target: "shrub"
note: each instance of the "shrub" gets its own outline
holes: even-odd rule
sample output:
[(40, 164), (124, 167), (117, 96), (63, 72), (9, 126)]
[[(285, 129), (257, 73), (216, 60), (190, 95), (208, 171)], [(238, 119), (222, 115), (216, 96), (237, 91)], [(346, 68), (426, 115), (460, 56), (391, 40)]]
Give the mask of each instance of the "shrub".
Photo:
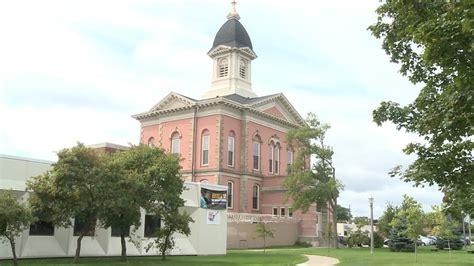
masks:
[(463, 242), (459, 239), (453, 238), (455, 239), (439, 238), (438, 238), (436, 242), (436, 247), (439, 249), (447, 249), (458, 250), (462, 249), (463, 245)]
[(351, 234), (347, 239), (347, 244), (350, 248), (355, 247), (360, 247), (363, 245), (369, 245), (370, 243), (370, 239), (366, 234), (361, 232), (362, 231), (358, 231), (356, 232)]
[(413, 241), (406, 237), (391, 237), (390, 239), (389, 246), (390, 250), (396, 252), (414, 252), (415, 250), (415, 246)]
[(381, 235), (380, 233), (376, 232), (374, 232), (374, 247), (377, 248), (382, 248), (383, 246), (384, 239)]

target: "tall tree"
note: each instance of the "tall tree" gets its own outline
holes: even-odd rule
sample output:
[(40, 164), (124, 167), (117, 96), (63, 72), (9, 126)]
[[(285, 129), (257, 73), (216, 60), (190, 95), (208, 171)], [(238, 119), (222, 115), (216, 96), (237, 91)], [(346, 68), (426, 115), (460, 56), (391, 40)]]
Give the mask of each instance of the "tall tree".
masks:
[(174, 247), (173, 233), (180, 233), (188, 236), (190, 233), (189, 223), (193, 221), (190, 216), (180, 209), (185, 205), (181, 195), (185, 188), (183, 180), (180, 173), (181, 168), (179, 163), (180, 158), (173, 154), (168, 154), (162, 149), (140, 145), (131, 148), (128, 152), (129, 157), (124, 163), (125, 169), (133, 169), (140, 174), (142, 180), (147, 188), (143, 195), (146, 199), (144, 207), (148, 213), (152, 213), (159, 216), (164, 225), (155, 232), (156, 240), (152, 242), (148, 249), (155, 245), (159, 250), (164, 260), (167, 252)]
[[(332, 213), (333, 235), (337, 235), (337, 223), (336, 219), (337, 215), (336, 210), (338, 196), (343, 187), (341, 183), (335, 178), (335, 170), (332, 161), (333, 150), (325, 144), (325, 135), (330, 125), (321, 123), (313, 113), (309, 113), (304, 126), (289, 131), (286, 136), (289, 146), (296, 151), (296, 158), (293, 164), (290, 168), (289, 173), (284, 182), (284, 186), (287, 190), (286, 197), (293, 199), (293, 209), (300, 209), (304, 212), (308, 211), (309, 207), (316, 203), (316, 205), (322, 207), (322, 212), (327, 213), (328, 208)], [(333, 245), (337, 248), (337, 238), (334, 238)], [(314, 164), (308, 168), (311, 160), (314, 160)], [(327, 216), (322, 219), (327, 221)]]
[(104, 170), (106, 174), (103, 176), (104, 180), (99, 184), (102, 184), (100, 199), (104, 207), (100, 209), (99, 214), (100, 222), (104, 228), (111, 227), (119, 232), (121, 241), (121, 260), (126, 262), (127, 254), (126, 236), (129, 235), (131, 226), (140, 227), (141, 211), (141, 207), (146, 205), (147, 199), (146, 197), (148, 188), (145, 183), (140, 173), (143, 173), (143, 169), (137, 169), (137, 164), (133, 161), (136, 159), (133, 155), (135, 151), (133, 147), (129, 150), (109, 154), (107, 163)]
[(390, 231), (392, 228), (391, 224), (397, 212), (397, 206), (391, 205), (393, 204), (387, 203), (386, 208), (381, 216), (378, 221), (378, 230), (384, 237), (388, 238), (390, 234)]
[(337, 222), (341, 223), (345, 223), (350, 221), (352, 219), (352, 215), (350, 209), (337, 204), (336, 208), (337, 218)]
[(98, 216), (103, 203), (101, 200), (104, 185), (102, 184), (103, 180), (107, 180), (104, 164), (105, 159), (103, 155), (94, 149), (86, 147), (83, 144), (79, 143), (71, 148), (61, 150), (58, 154), (58, 161), (52, 165), (52, 169), (39, 176), (33, 178), (27, 181), (27, 188), (33, 192), (30, 198), (30, 204), (35, 212), (42, 212), (48, 215), (49, 219), (56, 225), (67, 227), (72, 225), (72, 220), (75, 219), (75, 223), (81, 222), (83, 225), (80, 229), (74, 260), (75, 264), (79, 261), (83, 236), (94, 234)]
[(4, 191), (0, 193), (0, 239), (8, 241), (10, 245), (13, 258), (13, 264), (16, 266), (18, 265), (15, 242), (15, 238), (19, 236), (23, 230), (27, 229), (34, 220), (34, 218), (29, 208), (24, 204), (19, 203), (15, 197), (13, 196), (11, 191)]
[(415, 244), (415, 260), (417, 255), (416, 243), (419, 235), (423, 233), (424, 214), (420, 204), (411, 197), (403, 194), (403, 201), (396, 213), (391, 223), (392, 227), (397, 228), (398, 236), (405, 236), (412, 240)]
[(398, 129), (417, 134), (423, 138), (423, 142), (414, 142), (407, 145), (403, 151), (407, 154), (415, 154), (418, 158), (406, 169), (397, 166), (391, 174), (399, 176), (406, 181), (413, 181), (417, 185), (437, 183), (442, 190), (450, 192), (448, 201), (458, 201), (466, 213), (474, 214), (474, 202), (471, 198), (474, 194), (473, 163), (474, 93), (474, 10), (474, 1), (409, 1), (387, 0), (377, 9), (378, 21), (368, 28), (375, 37), (383, 40), (383, 48), (390, 57), (391, 61), (399, 64), (401, 74), (407, 77), (414, 84), (419, 83), (423, 86), (417, 98), (411, 103), (405, 106), (390, 101), (384, 102), (373, 112), (373, 119), (379, 125), (387, 121), (393, 122)]

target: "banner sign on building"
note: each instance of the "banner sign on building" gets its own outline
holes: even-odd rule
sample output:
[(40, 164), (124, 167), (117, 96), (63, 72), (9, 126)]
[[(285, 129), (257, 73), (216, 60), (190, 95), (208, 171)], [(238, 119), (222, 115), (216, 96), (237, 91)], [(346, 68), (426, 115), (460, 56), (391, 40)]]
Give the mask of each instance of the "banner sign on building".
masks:
[(201, 208), (217, 210), (225, 210), (227, 206), (227, 202), (226, 195), (227, 191), (223, 191), (215, 190), (208, 188), (201, 187), (201, 193), (200, 206)]

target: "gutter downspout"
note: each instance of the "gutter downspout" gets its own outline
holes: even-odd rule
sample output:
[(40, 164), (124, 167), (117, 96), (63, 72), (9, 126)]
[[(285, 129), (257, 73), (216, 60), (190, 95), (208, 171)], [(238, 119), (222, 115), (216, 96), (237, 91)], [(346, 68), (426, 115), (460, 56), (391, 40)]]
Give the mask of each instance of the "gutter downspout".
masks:
[(195, 145), (196, 139), (196, 135), (197, 125), (196, 127), (197, 119), (196, 115), (197, 113), (198, 108), (199, 107), (195, 106), (193, 116), (193, 122), (192, 145), (192, 156), (191, 162), (192, 160), (191, 171), (191, 181), (194, 182), (195, 182), (195, 149), (196, 143)]

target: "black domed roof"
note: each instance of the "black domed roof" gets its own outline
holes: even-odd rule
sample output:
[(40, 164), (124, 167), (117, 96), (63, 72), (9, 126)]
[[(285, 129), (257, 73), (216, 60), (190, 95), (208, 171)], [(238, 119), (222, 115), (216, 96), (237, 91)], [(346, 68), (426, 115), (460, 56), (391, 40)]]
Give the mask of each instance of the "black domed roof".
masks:
[(253, 49), (251, 41), (249, 36), (247, 32), (241, 23), (237, 19), (231, 18), (224, 23), (219, 30), (216, 35), (211, 50), (220, 45), (224, 45), (232, 47), (248, 47), (251, 49)]

